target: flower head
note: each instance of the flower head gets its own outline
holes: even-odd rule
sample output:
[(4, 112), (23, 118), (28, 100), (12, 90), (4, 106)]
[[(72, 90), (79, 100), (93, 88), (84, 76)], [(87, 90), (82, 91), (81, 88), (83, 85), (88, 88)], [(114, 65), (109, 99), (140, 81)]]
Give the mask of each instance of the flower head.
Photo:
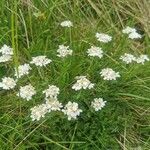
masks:
[(137, 59), (131, 54), (128, 54), (126, 53), (120, 57), (121, 60), (127, 64), (131, 63)]
[(3, 62), (1, 63), (6, 62), (7, 62), (11, 60), (12, 58), (12, 56), (10, 55), (3, 55), (1, 56), (0, 57), (0, 63)]
[(95, 98), (94, 101), (91, 102), (91, 106), (96, 110), (94, 111), (98, 111), (102, 109), (105, 105), (106, 101), (103, 101), (103, 98)]
[(13, 55), (13, 50), (9, 45), (8, 47), (5, 43), (0, 50), (0, 53), (3, 55)]
[(49, 88), (43, 91), (43, 92), (46, 96), (46, 98), (53, 98), (57, 99), (57, 97), (60, 91), (58, 87), (54, 85), (49, 85)]
[(73, 52), (70, 48), (69, 50), (69, 46), (59, 45), (59, 49), (57, 51), (58, 54), (57, 55), (58, 57), (62, 57), (62, 58), (67, 56), (68, 55), (72, 55)]
[(98, 41), (105, 43), (107, 43), (111, 41), (112, 39), (112, 37), (107, 34), (101, 33), (96, 33), (96, 37)]
[(140, 55), (137, 59), (136, 57), (136, 62), (139, 63), (144, 64), (146, 62), (144, 61), (149, 61), (150, 60), (147, 55)]
[(3, 79), (2, 77), (2, 82), (0, 82), (0, 87), (6, 90), (8, 90), (13, 89), (16, 85), (16, 81), (12, 78), (8, 77), (4, 77)]
[[(31, 69), (30, 65), (28, 64), (23, 64), (25, 65), (20, 65), (18, 68), (18, 70), (15, 69), (15, 75), (18, 79), (19, 78), (25, 75), (29, 74), (29, 72)], [(18, 71), (18, 72), (17, 73), (17, 71)]]
[(102, 69), (102, 71), (100, 73), (104, 80), (116, 80), (117, 77), (121, 77), (120, 76), (119, 72), (116, 72), (114, 71), (110, 68), (106, 68)]
[(61, 111), (65, 113), (63, 114), (65, 114), (68, 116), (68, 120), (75, 119), (77, 119), (77, 115), (78, 117), (82, 111), (82, 110), (78, 108), (78, 104), (74, 102), (70, 102), (70, 100), (65, 106), (63, 110)]
[(128, 34), (131, 33), (136, 32), (136, 29), (134, 28), (132, 28), (128, 26), (127, 27), (122, 30), (122, 31), (124, 34)]
[(93, 57), (98, 56), (96, 57), (102, 58), (103, 56), (103, 52), (101, 48), (93, 46), (91, 46), (91, 48), (87, 50), (88, 56), (92, 56)]
[(46, 105), (49, 112), (52, 111), (60, 111), (63, 106), (62, 107), (62, 103), (60, 103), (57, 99), (53, 98), (47, 98), (46, 101)]
[(76, 79), (77, 79), (76, 83), (72, 86), (72, 90), (73, 89), (77, 91), (81, 89), (90, 89), (94, 87), (94, 84), (89, 81), (86, 77), (87, 76), (77, 76)]
[(38, 120), (36, 121), (38, 121), (43, 117), (45, 117), (45, 114), (49, 111), (47, 109), (47, 105), (45, 104), (40, 104), (42, 105), (35, 106), (32, 108), (31, 109), (31, 115), (32, 121)]
[(17, 96), (21, 96), (20, 97), (27, 100), (28, 101), (32, 99), (32, 95), (33, 97), (36, 93), (35, 88), (30, 84), (22, 87), (21, 85), (18, 95), (17, 93)]
[(67, 20), (60, 23), (62, 24), (59, 24), (63, 27), (72, 27), (73, 25), (73, 23), (71, 21)]
[(34, 64), (37, 66), (41, 66), (39, 67), (45, 66), (50, 63), (52, 62), (52, 60), (47, 58), (45, 57), (47, 56), (39, 56), (35, 57), (32, 57), (32, 61), (29, 63)]
[(142, 38), (142, 37), (139, 33), (135, 32), (133, 32), (129, 34), (129, 38), (131, 39), (135, 39)]

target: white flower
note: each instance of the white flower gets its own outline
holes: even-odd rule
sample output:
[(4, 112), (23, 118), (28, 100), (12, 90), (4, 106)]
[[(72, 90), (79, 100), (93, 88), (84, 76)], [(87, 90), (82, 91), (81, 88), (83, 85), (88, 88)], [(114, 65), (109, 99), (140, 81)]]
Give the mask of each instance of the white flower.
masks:
[(62, 24), (59, 24), (63, 27), (72, 27), (73, 25), (73, 23), (71, 21), (67, 20), (60, 23)]
[(47, 109), (47, 105), (45, 104), (40, 104), (42, 105), (35, 106), (32, 108), (31, 109), (31, 115), (32, 121), (38, 120), (36, 121), (38, 121), (43, 117), (45, 117), (45, 114), (49, 111)]
[(137, 59), (131, 54), (128, 54), (126, 53), (120, 57), (121, 60), (127, 64), (131, 63)]
[(45, 57), (47, 56), (39, 56), (35, 57), (32, 57), (32, 61), (29, 63), (34, 64), (37, 66), (41, 66), (39, 67), (45, 66), (50, 63), (52, 62), (52, 60), (47, 58)]
[[(30, 68), (29, 64), (23, 64), (25, 65), (21, 65), (17, 68), (19, 69), (17, 71), (15, 68), (15, 75), (18, 79), (19, 78), (22, 76), (29, 74), (30, 69), (31, 71), (31, 66)], [(18, 74), (17, 72), (18, 71)]]
[(28, 101), (32, 99), (32, 95), (33, 97), (36, 93), (35, 88), (30, 84), (22, 87), (21, 85), (18, 95), (17, 93), (17, 96), (21, 96), (20, 97), (27, 100)]
[(16, 81), (12, 78), (8, 77), (4, 77), (3, 79), (2, 77), (2, 82), (0, 82), (0, 87), (6, 90), (8, 90), (13, 89), (16, 85)]
[(2, 55), (13, 55), (13, 49), (5, 44), (4, 44), (2, 48), (0, 49), (0, 53), (2, 53)]
[(68, 55), (72, 55), (73, 52), (70, 48), (69, 50), (69, 46), (59, 45), (59, 49), (57, 51), (58, 54), (56, 55), (59, 57), (66, 57)]
[(76, 83), (72, 86), (72, 90), (73, 89), (77, 91), (81, 89), (88, 89), (86, 88), (90, 89), (94, 87), (94, 84), (89, 81), (86, 77), (87, 76), (77, 76), (76, 79), (77, 79)]
[(54, 85), (49, 85), (49, 88), (43, 91), (44, 94), (46, 94), (46, 98), (57, 98), (58, 95), (60, 91), (58, 87)]
[(102, 109), (105, 105), (106, 101), (103, 101), (103, 98), (95, 98), (94, 101), (91, 102), (91, 106), (96, 110), (94, 111), (98, 111)]
[(107, 43), (111, 41), (112, 39), (112, 37), (107, 34), (101, 33), (96, 33), (96, 37), (98, 41), (105, 43)]
[(121, 77), (120, 76), (119, 72), (116, 72), (114, 71), (110, 68), (106, 68), (102, 69), (102, 71), (100, 73), (104, 80), (116, 80), (117, 77)]
[(124, 34), (128, 34), (134, 32), (136, 32), (136, 29), (134, 28), (132, 28), (128, 26), (127, 27), (122, 30), (122, 31)]
[(131, 39), (135, 39), (142, 38), (142, 37), (139, 33), (135, 32), (133, 32), (129, 34), (129, 38)]
[(63, 106), (62, 107), (62, 103), (60, 103), (57, 99), (53, 98), (47, 98), (46, 101), (46, 105), (49, 112), (52, 111), (60, 111)]
[(149, 61), (150, 60), (147, 55), (140, 55), (136, 60), (137, 64), (138, 63), (144, 64), (146, 62), (144, 61)]
[(78, 117), (82, 111), (82, 110), (78, 108), (78, 104), (74, 102), (70, 102), (70, 100), (65, 106), (65, 108), (61, 111), (65, 113), (63, 114), (65, 114), (68, 116), (68, 120), (75, 119), (77, 119), (77, 115)]
[(94, 56), (92, 57), (96, 56), (100, 58), (104, 57), (103, 56), (103, 52), (101, 48), (93, 46), (91, 46), (91, 48), (87, 50), (88, 56)]
[(12, 58), (12, 56), (10, 55), (3, 55), (1, 56), (0, 57), (0, 63), (3, 62), (7, 62), (11, 60)]

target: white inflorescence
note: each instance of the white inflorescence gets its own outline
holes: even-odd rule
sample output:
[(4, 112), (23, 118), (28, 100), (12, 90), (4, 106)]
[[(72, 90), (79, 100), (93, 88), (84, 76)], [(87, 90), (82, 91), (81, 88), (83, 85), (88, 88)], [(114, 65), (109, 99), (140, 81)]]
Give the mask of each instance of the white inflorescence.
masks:
[(102, 69), (102, 71), (100, 73), (104, 80), (116, 80), (117, 77), (121, 77), (120, 76), (119, 72), (116, 72), (114, 71), (110, 68), (106, 68)]
[(135, 28), (132, 28), (128, 26), (122, 30), (123, 33), (128, 34), (128, 38), (133, 39), (135, 39), (142, 38), (142, 37), (137, 31)]
[(13, 89), (16, 85), (16, 81), (12, 78), (8, 77), (4, 77), (3, 79), (2, 77), (2, 82), (0, 82), (0, 87), (6, 90), (8, 90)]
[(62, 24), (59, 24), (63, 27), (72, 27), (73, 25), (73, 23), (71, 21), (67, 20), (60, 23)]
[(47, 105), (45, 104), (40, 104), (42, 105), (35, 106), (32, 108), (31, 109), (31, 115), (32, 121), (38, 120), (36, 121), (38, 121), (42, 118), (46, 116), (44, 115), (48, 112)]
[(6, 62), (7, 62), (11, 60), (12, 58), (13, 53), (13, 49), (10, 47), (4, 44), (0, 50), (1, 55), (0, 58), (0, 63), (3, 62), (1, 63)]
[(105, 105), (106, 101), (103, 101), (103, 98), (96, 98), (91, 102), (91, 106), (96, 110), (94, 111), (98, 111), (102, 109)]
[(23, 64), (25, 65), (20, 65), (18, 68), (18, 70), (15, 69), (15, 75), (18, 79), (19, 78), (25, 75), (28, 75), (30, 70), (31, 70), (31, 68), (29, 64)]
[(52, 62), (52, 60), (47, 58), (46, 56), (39, 56), (35, 57), (32, 57), (32, 61), (29, 63), (34, 64), (37, 66), (41, 66), (39, 67), (45, 66)]
[(73, 52), (70, 48), (69, 50), (69, 46), (59, 45), (59, 49), (57, 51), (58, 54), (57, 55), (58, 57), (62, 57), (62, 58), (67, 56), (68, 55), (72, 55)]
[(0, 53), (3, 55), (13, 55), (13, 50), (9, 45), (8, 47), (5, 43), (1, 49), (0, 48)]
[(16, 95), (19, 96), (22, 98), (27, 100), (28, 101), (32, 99), (32, 98), (36, 93), (35, 88), (30, 84), (22, 87), (21, 85), (19, 93)]
[(137, 59), (131, 54), (128, 54), (126, 53), (120, 57), (121, 60), (127, 64), (131, 63)]
[(47, 98), (46, 101), (46, 105), (49, 112), (52, 111), (60, 111), (63, 106), (62, 107), (62, 103), (60, 103), (57, 99), (51, 98)]
[(62, 113), (63, 111), (65, 115), (66, 114), (68, 116), (68, 120), (75, 119), (77, 119), (77, 115), (78, 117), (82, 111), (82, 110), (78, 108), (78, 104), (74, 102), (70, 102), (70, 100), (65, 106), (63, 110), (62, 108)]
[(136, 57), (136, 62), (139, 63), (144, 64), (146, 62), (144, 61), (149, 61), (150, 60), (147, 55), (140, 55), (137, 59)]
[(43, 91), (43, 92), (46, 96), (46, 98), (53, 98), (57, 99), (57, 97), (60, 91), (58, 87), (54, 85), (49, 85), (49, 88)]
[(92, 56), (93, 57), (98, 56), (96, 57), (102, 58), (103, 56), (103, 52), (101, 48), (93, 46), (91, 46), (91, 48), (87, 50), (88, 56)]
[(86, 77), (87, 76), (77, 76), (76, 79), (77, 79), (76, 83), (72, 86), (72, 90), (73, 89), (77, 91), (81, 89), (90, 89), (94, 87), (94, 84), (89, 81)]
[(105, 43), (107, 43), (111, 41), (112, 39), (112, 37), (107, 34), (101, 33), (96, 33), (96, 37), (98, 41)]

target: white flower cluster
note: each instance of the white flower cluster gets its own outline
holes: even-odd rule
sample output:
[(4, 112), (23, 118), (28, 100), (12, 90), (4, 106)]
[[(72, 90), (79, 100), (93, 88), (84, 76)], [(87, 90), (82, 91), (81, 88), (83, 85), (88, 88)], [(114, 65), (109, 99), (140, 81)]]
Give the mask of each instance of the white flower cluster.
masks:
[(4, 44), (0, 50), (1, 55), (0, 58), (0, 63), (3, 62), (7, 62), (11, 60), (12, 58), (13, 53), (13, 49), (5, 44)]
[(19, 68), (15, 69), (15, 75), (18, 79), (19, 78), (25, 75), (28, 75), (30, 70), (32, 69), (29, 64), (23, 64), (25, 65), (21, 65), (17, 67)]
[(87, 50), (88, 56), (92, 56), (93, 57), (98, 56), (96, 57), (102, 58), (103, 56), (103, 52), (101, 48), (95, 46), (91, 46), (91, 48)]
[(30, 84), (22, 87), (21, 85), (18, 95), (17, 93), (17, 96), (21, 96), (20, 97), (27, 100), (28, 101), (32, 99), (32, 95), (33, 97), (36, 93), (35, 88)]
[(45, 104), (40, 104), (42, 105), (35, 106), (29, 110), (31, 110), (31, 116), (30, 117), (32, 118), (32, 122), (33, 121), (37, 120), (38, 121), (42, 118), (46, 116), (44, 115), (48, 112), (47, 105)]
[(138, 57), (133, 56), (135, 55), (125, 53), (125, 54), (120, 57), (121, 60), (127, 64), (134, 62), (134, 61), (138, 63), (144, 64), (146, 62), (144, 61), (149, 61), (150, 60), (147, 55), (143, 55), (143, 54)]
[(73, 88), (76, 92), (77, 91), (81, 89), (92, 89), (94, 86), (94, 84), (89, 81), (86, 77), (87, 76), (77, 76), (76, 79), (77, 79), (76, 83), (72, 86), (72, 90)]
[(101, 77), (103, 77), (104, 80), (116, 80), (116, 78), (120, 77), (120, 76), (119, 72), (116, 72), (110, 68), (106, 68), (102, 69), (101, 73), (100, 71)]
[(137, 59), (131, 54), (126, 53), (120, 57), (121, 60), (127, 64), (131, 63)]
[(63, 27), (72, 27), (73, 25), (73, 23), (69, 20), (68, 20), (61, 22), (60, 26), (61, 25)]
[(3, 79), (2, 77), (2, 82), (0, 82), (0, 88), (2, 88), (6, 90), (8, 90), (13, 89), (16, 85), (16, 81), (12, 78), (8, 77), (4, 77)]
[(63, 110), (62, 108), (62, 113), (63, 111), (65, 115), (66, 114), (68, 116), (68, 120), (75, 119), (77, 119), (77, 115), (78, 117), (82, 111), (82, 110), (78, 108), (78, 103), (72, 102), (69, 101), (65, 106)]
[(52, 61), (53, 60), (49, 59), (45, 56), (39, 56), (35, 57), (32, 57), (32, 61), (29, 63), (34, 64), (35, 64), (35, 65), (40, 67), (45, 66), (51, 63)]
[(94, 111), (99, 111), (100, 110), (105, 106), (106, 102), (107, 101), (103, 101), (103, 98), (96, 98), (91, 102), (91, 106), (96, 110)]
[(69, 46), (59, 45), (59, 49), (57, 51), (58, 54), (57, 55), (58, 57), (62, 57), (62, 58), (67, 56), (68, 55), (72, 55), (73, 52), (70, 48), (69, 50)]
[(57, 97), (59, 93), (59, 91), (60, 91), (58, 87), (54, 85), (49, 85), (49, 88), (43, 91), (43, 92), (46, 96), (46, 98), (53, 98), (57, 99)]
[(98, 41), (105, 43), (107, 43), (111, 41), (112, 39), (112, 37), (107, 34), (101, 33), (96, 33), (96, 37)]
[(142, 38), (142, 37), (137, 31), (135, 28), (132, 28), (128, 26), (126, 28), (121, 31), (125, 34), (128, 34), (128, 38), (133, 39), (135, 39)]

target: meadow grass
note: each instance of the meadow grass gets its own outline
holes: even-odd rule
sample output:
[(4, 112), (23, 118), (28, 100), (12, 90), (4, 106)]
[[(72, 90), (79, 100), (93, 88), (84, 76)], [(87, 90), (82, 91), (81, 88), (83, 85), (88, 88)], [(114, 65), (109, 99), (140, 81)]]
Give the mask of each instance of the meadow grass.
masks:
[[(119, 60), (120, 55), (127, 53), (131, 53), (135, 55), (144, 54), (150, 55), (150, 38), (150, 28), (149, 24), (150, 14), (150, 4), (148, 0), (113, 0), (72, 0), (19, 0), (10, 1), (0, 0), (0, 45), (6, 44), (12, 46), (14, 50), (14, 61), (6, 64), (0, 64), (0, 79), (4, 76), (14, 76), (14, 68), (21, 64), (30, 62), (32, 56), (45, 55), (54, 61), (45, 68), (38, 68), (34, 67), (30, 74), (18, 81), (18, 85), (25, 85), (30, 82), (35, 88), (38, 94), (30, 101), (26, 101), (16, 96), (17, 90), (8, 91), (0, 90), (0, 150), (100, 150), (150, 150), (150, 98), (150, 72), (149, 61), (143, 65), (139, 64), (132, 64), (126, 65)], [(80, 117), (76, 120), (68, 121), (66, 116), (59, 112), (53, 112), (48, 114), (42, 120), (32, 122), (30, 115), (30, 108), (42, 103), (44, 98), (42, 91), (50, 84), (57, 85), (60, 89), (59, 100), (64, 104), (72, 100), (78, 102), (83, 111)], [(71, 89), (72, 85), (75, 81), (74, 77), (80, 75), (85, 75), (89, 77), (92, 82), (97, 84), (93, 90), (83, 90), (76, 92)], [(104, 80), (99, 76), (100, 69), (108, 67), (120, 72), (121, 76), (118, 80), (110, 82)], [(141, 40), (129, 40), (121, 31), (127, 25), (138, 29), (143, 36)], [(105, 53), (102, 59), (87, 57), (86, 51), (92, 45), (102, 47)], [(93, 111), (90, 107), (90, 102), (96, 97), (103, 97), (107, 102), (105, 108), (98, 112)], [(63, 59), (58, 58), (56, 51), (61, 44), (69, 45), (73, 52), (73, 56)], [(102, 32), (107, 33), (113, 36), (113, 40), (107, 44), (103, 44), (96, 40), (95, 35), (96, 32)], [(71, 20), (75, 26), (71, 28), (61, 28), (60, 23), (65, 20)]]

